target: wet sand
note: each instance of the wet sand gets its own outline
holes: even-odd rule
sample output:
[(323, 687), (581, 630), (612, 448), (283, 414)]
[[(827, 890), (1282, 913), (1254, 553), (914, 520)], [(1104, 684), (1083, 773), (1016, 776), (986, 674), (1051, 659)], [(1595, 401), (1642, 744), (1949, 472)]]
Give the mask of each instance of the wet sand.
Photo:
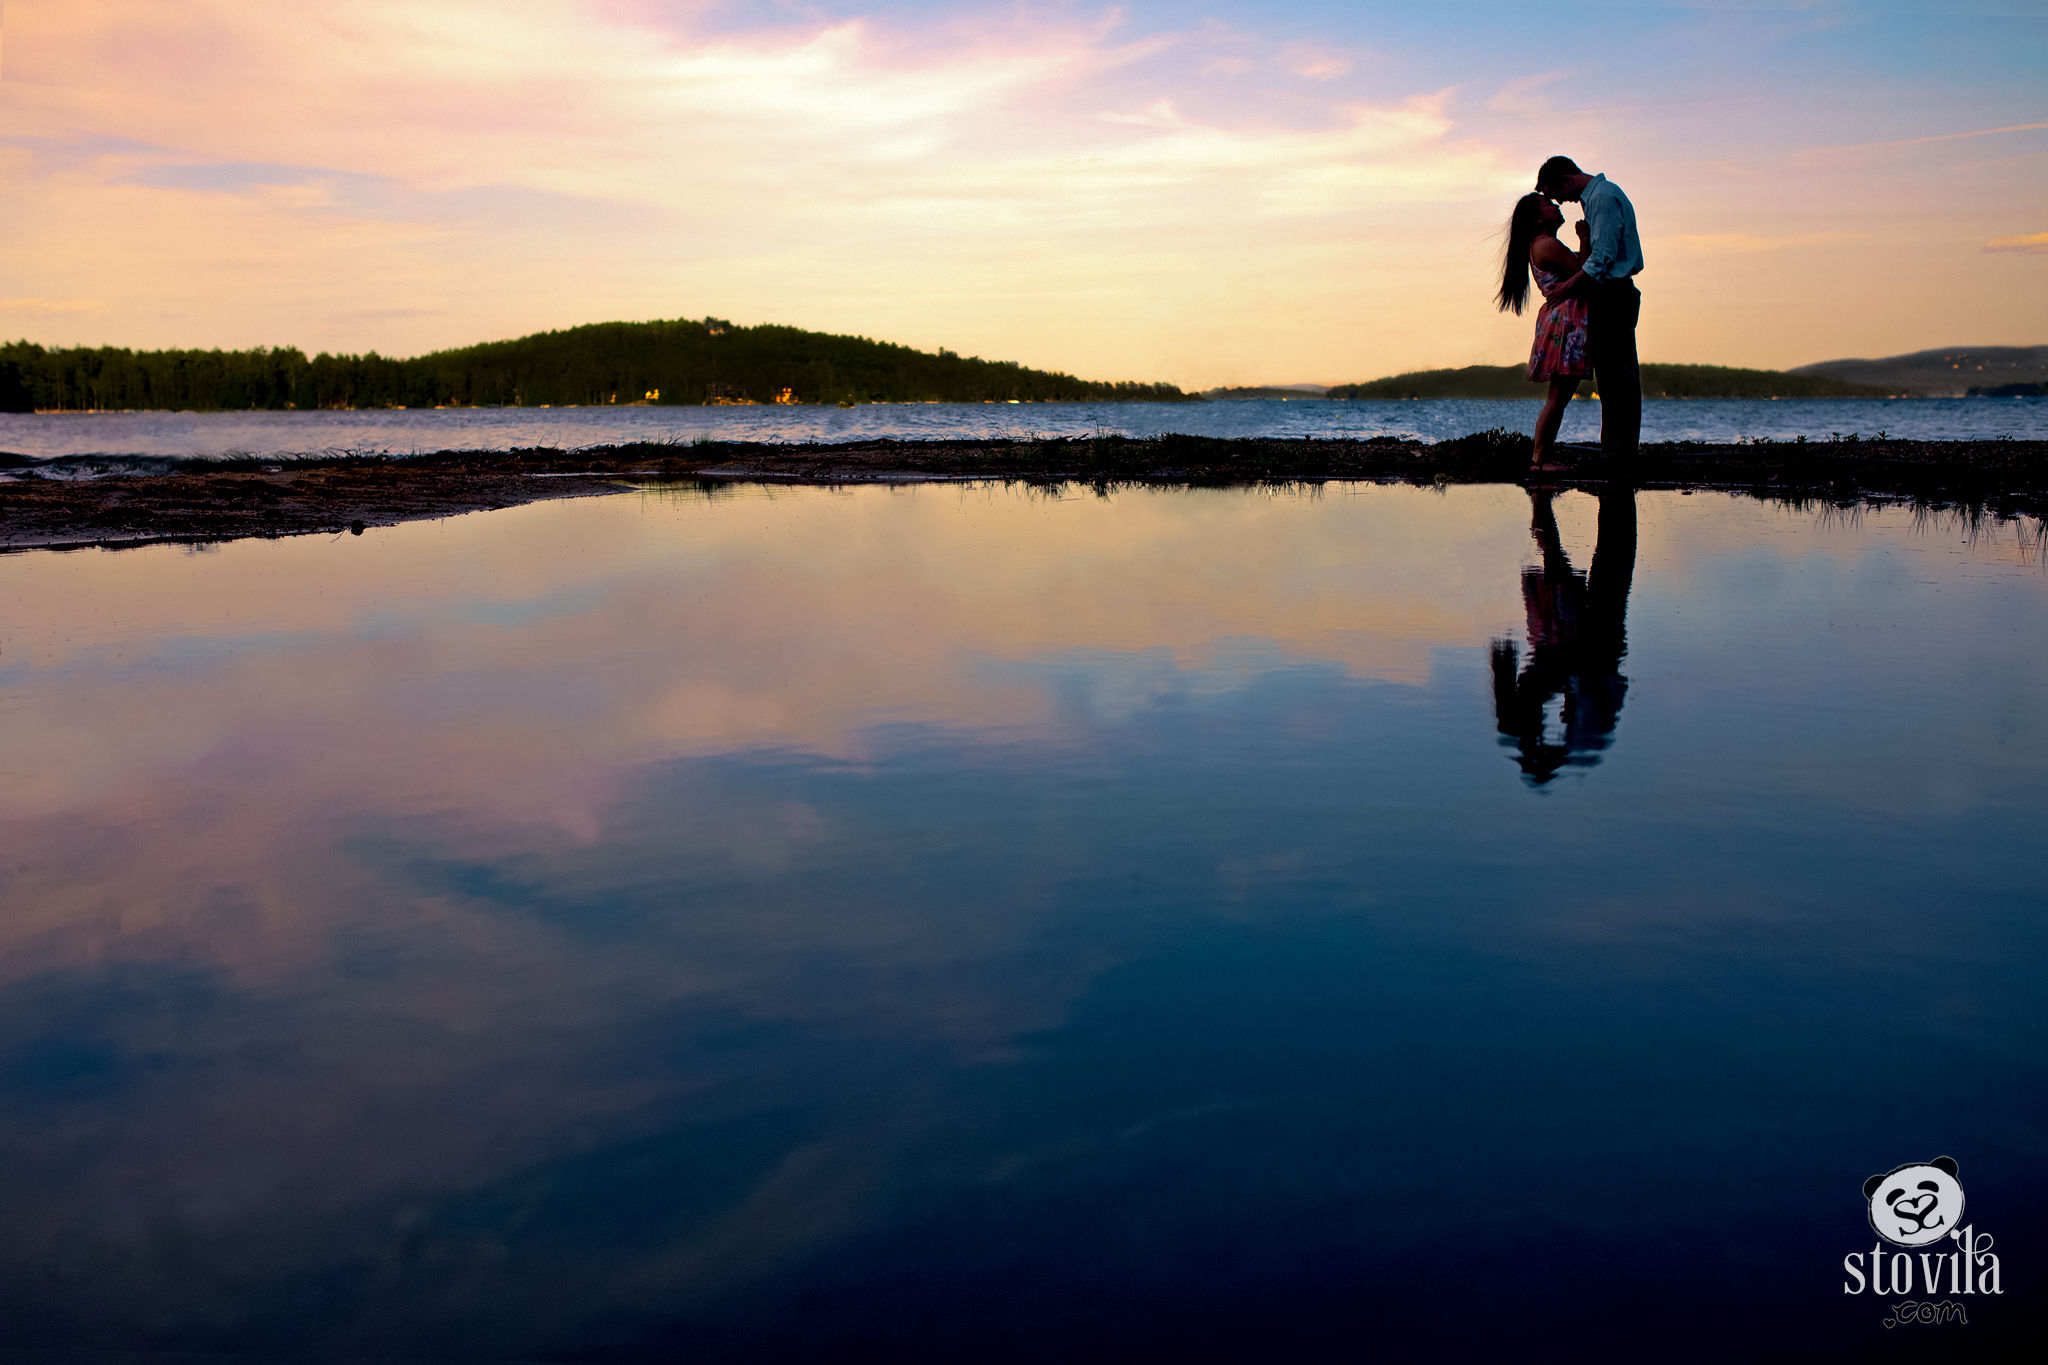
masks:
[[(202, 542), (352, 531), (544, 500), (615, 492), (623, 485), (657, 481), (772, 481), (821, 484), (997, 479), (1039, 482), (1218, 484), (1361, 480), (1431, 483), (1521, 482), (1527, 478), (1528, 437), (1484, 432), (1452, 441), (1222, 439), (1182, 436), (1025, 441), (885, 441), (818, 445), (733, 443), (631, 445), (573, 452), (543, 449), (298, 462), (103, 462), (83, 458), (36, 466), (0, 455), (0, 486), (0, 550)], [(1849, 441), (1649, 445), (1628, 470), (1608, 470), (1592, 455), (1552, 483), (1591, 486), (1622, 478), (1639, 486), (1725, 489), (1774, 496), (1844, 500), (1879, 496), (2039, 516), (2048, 511), (2048, 441), (1929, 442)]]

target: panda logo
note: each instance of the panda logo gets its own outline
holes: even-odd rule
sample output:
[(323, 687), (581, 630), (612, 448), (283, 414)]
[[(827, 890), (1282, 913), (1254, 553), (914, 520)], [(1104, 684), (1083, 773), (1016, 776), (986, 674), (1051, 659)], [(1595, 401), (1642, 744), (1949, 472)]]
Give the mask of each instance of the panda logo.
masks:
[(1888, 1173), (1870, 1177), (1862, 1187), (1869, 1204), (1869, 1220), (1874, 1230), (1888, 1241), (1903, 1247), (1925, 1246), (1950, 1235), (1959, 1229), (1965, 1198), (1957, 1178), (1958, 1164), (1944, 1155), (1924, 1163), (1907, 1163)]

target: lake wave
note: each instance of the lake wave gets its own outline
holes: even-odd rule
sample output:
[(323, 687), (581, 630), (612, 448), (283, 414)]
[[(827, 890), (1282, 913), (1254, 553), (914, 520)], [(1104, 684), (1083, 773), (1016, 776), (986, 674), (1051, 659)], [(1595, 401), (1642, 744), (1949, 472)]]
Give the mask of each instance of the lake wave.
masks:
[[(226, 413), (148, 412), (0, 415), (0, 449), (40, 461), (71, 456), (282, 460), (352, 454), (386, 455), (541, 447), (572, 449), (643, 442), (739, 441), (837, 443), (876, 440), (992, 440), (1109, 435), (1148, 438), (1171, 432), (1208, 436), (1323, 439), (1391, 437), (1438, 441), (1496, 428), (1532, 430), (1539, 404), (1521, 400), (1338, 401), (1307, 399), (1172, 403), (872, 404), (846, 409), (809, 405), (780, 406), (433, 409)], [(1930, 399), (1648, 400), (1644, 407), (1643, 440), (1720, 442), (1888, 436), (1914, 440), (2048, 439), (2048, 399)], [(1599, 404), (1576, 402), (1565, 417), (1564, 440), (1598, 440)]]

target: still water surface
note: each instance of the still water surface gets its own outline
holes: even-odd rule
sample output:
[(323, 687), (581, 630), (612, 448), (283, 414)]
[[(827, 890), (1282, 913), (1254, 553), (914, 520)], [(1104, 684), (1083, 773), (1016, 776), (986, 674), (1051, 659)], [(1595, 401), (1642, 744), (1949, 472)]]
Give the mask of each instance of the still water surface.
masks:
[[(846, 409), (823, 406), (627, 407), (376, 410), (327, 412), (0, 414), (0, 449), (39, 460), (73, 456), (220, 458), (233, 455), (280, 459), (339, 453), (392, 454), (541, 447), (572, 449), (640, 442), (740, 441), (845, 442), (878, 439), (1021, 439), (1119, 434), (1140, 439), (1176, 432), (1215, 437), (1315, 438), (1395, 437), (1435, 441), (1501, 427), (1532, 431), (1539, 403), (1515, 400), (1335, 401), (1321, 400), (1233, 400), (1183, 403), (875, 404)], [(1648, 400), (1643, 409), (1646, 441), (1824, 440), (1852, 435), (1925, 440), (2048, 439), (2048, 398), (1860, 400)], [(1568, 408), (1562, 435), (1568, 441), (1597, 441), (1600, 404), (1587, 400)]]
[(1884, 1349), (1883, 1300), (1844, 1295), (1842, 1257), (1870, 1247), (1861, 1183), (1906, 1161), (1955, 1156), (1974, 1223), (2005, 1255), (2005, 1296), (1970, 1300), (1972, 1344), (2039, 1334), (2048, 1228), (2048, 909), (2037, 850), (2048, 790), (2048, 574), (2028, 528), (1968, 529), (1881, 507), (1825, 517), (1717, 495), (1587, 495), (1332, 485), (1320, 494), (1153, 490), (1054, 497), (992, 487), (631, 492), (334, 537), (0, 559), (0, 1346), (617, 1360), (885, 1353), (896, 1359), (1287, 1358), (1318, 1348), (1650, 1358)]

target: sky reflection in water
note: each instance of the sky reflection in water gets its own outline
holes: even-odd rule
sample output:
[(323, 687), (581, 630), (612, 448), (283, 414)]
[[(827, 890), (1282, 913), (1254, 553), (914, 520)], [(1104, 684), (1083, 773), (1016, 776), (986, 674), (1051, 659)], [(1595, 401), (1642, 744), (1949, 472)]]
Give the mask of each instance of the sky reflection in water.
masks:
[[(1860, 1182), (1909, 1159), (1955, 1155), (1978, 1222), (2020, 1266), (2048, 1249), (2038, 812), (2048, 806), (2043, 688), (2048, 588), (2036, 547), (1997, 527), (1975, 542), (1892, 509), (1830, 519), (1719, 496), (1559, 497), (1552, 521), (1518, 489), (1330, 488), (1317, 496), (1229, 491), (1046, 495), (990, 488), (657, 491), (524, 508), (342, 539), (0, 558), (0, 1345), (630, 1357), (884, 1344), (938, 1353), (1239, 1352), (1318, 1340), (1524, 1342), (1532, 1313), (1571, 1341), (1610, 1333), (1669, 1352), (1879, 1341), (1880, 1304), (1841, 1294), (1841, 1256), (1868, 1246)], [(2014, 1294), (1971, 1315), (1979, 1338), (2039, 1328), (2040, 1299)]]

